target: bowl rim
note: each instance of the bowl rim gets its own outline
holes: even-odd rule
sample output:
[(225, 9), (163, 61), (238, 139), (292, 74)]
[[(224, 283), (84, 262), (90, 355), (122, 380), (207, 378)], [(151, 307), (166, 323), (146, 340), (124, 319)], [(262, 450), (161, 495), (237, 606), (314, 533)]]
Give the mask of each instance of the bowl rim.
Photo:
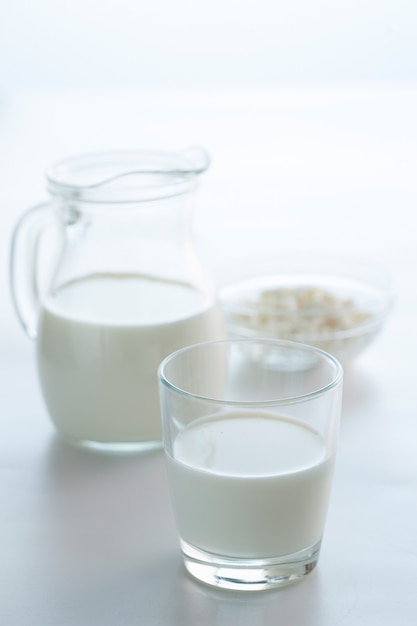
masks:
[[(395, 298), (393, 281), (390, 272), (379, 266), (357, 258), (319, 255), (319, 263), (328, 263), (332, 260), (332, 266), (326, 268), (316, 264), (317, 257), (313, 257), (311, 265), (303, 267), (301, 260), (298, 258), (295, 265), (287, 264), (282, 270), (260, 273), (224, 284), (219, 291), (219, 301), (227, 322), (233, 323), (230, 319), (234, 314), (256, 319), (260, 315), (270, 315), (278, 321), (291, 315), (296, 319), (307, 320), (317, 316), (323, 317), (340, 315), (354, 311), (359, 313), (363, 312), (370, 313), (367, 318), (344, 329), (337, 328), (323, 332), (310, 332), (302, 331), (288, 335), (292, 340), (301, 341), (340, 339), (347, 338), (376, 331), (381, 326), (394, 304)], [(259, 300), (259, 296), (262, 291), (284, 288), (314, 287), (323, 288), (331, 293), (331, 286), (338, 282), (347, 290), (346, 300), (350, 296), (348, 286), (354, 303), (355, 285), (361, 291), (368, 289), (372, 292), (364, 307), (352, 308), (351, 302), (345, 306), (315, 307), (291, 310), (274, 306), (262, 305)], [(247, 297), (258, 293), (258, 299), (251, 300)], [(239, 327), (251, 329), (247, 324), (241, 323)], [(292, 276), (297, 280), (291, 285)], [(253, 331), (260, 331), (254, 327)]]

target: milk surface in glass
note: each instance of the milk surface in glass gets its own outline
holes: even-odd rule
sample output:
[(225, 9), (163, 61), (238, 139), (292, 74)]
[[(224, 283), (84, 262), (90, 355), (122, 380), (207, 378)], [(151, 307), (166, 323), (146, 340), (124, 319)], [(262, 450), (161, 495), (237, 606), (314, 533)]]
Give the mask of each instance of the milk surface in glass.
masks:
[(319, 433), (300, 422), (270, 413), (233, 413), (196, 421), (179, 434), (174, 443), (174, 457), (167, 456), (168, 471), (179, 532), (185, 542), (201, 550), (226, 557), (263, 558), (290, 554), (316, 544), (322, 538), (330, 490), (334, 459), (327, 457), (324, 442)]
[(70, 440), (81, 442), (135, 442), (161, 439), (161, 432), (157, 383), (157, 366), (166, 355), (186, 345), (223, 336), (223, 323), (218, 307), (204, 300), (202, 295), (184, 283), (163, 281), (144, 276), (127, 274), (97, 274), (67, 283), (45, 299), (40, 312), (38, 327), (37, 356), (41, 386), (49, 412), (59, 431)]

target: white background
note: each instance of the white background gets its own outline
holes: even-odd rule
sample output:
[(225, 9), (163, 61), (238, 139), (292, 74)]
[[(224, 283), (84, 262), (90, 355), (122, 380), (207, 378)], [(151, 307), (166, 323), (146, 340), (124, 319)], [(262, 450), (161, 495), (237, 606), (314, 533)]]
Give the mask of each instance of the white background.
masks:
[(415, 34), (417, 7), (413, 0), (352, 0), (348, 2), (296, 0), (289, 2), (266, 0), (213, 0), (209, 2), (186, 0), (154, 0), (148, 3), (141, 0), (17, 0), (2, 3), (0, 25), (0, 91), (25, 87), (51, 87), (65, 89), (120, 87), (220, 85), (225, 86), (293, 83), (342, 83), (409, 82), (416, 79), (417, 53)]

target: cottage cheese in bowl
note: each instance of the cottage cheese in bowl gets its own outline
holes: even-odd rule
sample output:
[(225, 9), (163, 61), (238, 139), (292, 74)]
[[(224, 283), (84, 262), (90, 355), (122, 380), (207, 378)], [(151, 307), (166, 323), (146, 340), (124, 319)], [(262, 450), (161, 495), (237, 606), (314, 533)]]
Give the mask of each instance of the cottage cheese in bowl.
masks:
[(297, 341), (322, 348), (342, 361), (355, 357), (372, 341), (382, 328), (392, 302), (392, 291), (389, 279), (383, 271), (363, 264), (350, 263), (342, 266), (329, 258), (327, 266), (306, 262), (306, 269), (288, 266), (279, 272), (255, 277), (230, 284), (224, 287), (221, 293), (221, 300), (229, 334), (234, 337), (268, 337)]

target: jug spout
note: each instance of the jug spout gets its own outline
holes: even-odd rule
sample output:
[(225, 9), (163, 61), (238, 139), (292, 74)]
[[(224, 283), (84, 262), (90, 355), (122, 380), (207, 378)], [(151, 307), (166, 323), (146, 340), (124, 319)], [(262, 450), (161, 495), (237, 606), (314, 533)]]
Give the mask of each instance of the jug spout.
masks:
[(210, 157), (207, 151), (203, 147), (199, 146), (191, 146), (183, 150), (180, 154), (184, 160), (184, 172), (188, 166), (188, 172), (193, 175), (196, 175), (204, 173), (210, 165)]

